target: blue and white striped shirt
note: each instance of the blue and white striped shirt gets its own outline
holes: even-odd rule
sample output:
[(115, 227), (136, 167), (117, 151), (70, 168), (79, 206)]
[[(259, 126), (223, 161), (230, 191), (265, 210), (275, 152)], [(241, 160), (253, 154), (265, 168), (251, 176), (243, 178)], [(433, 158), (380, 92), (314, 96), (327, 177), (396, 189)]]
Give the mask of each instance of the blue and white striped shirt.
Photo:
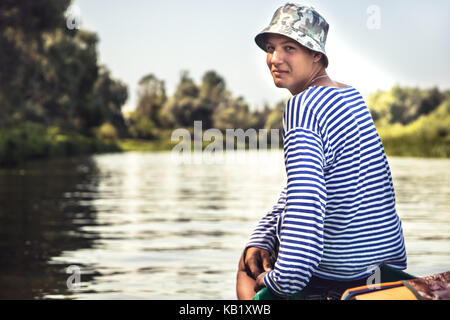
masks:
[(401, 222), (395, 208), (395, 196), (391, 174), (385, 152), (369, 111), (360, 93), (353, 87), (339, 88), (314, 86), (293, 97), (287, 102), (283, 117), (283, 132), (287, 185), (273, 209), (261, 220), (252, 235), (248, 247), (259, 247), (272, 251), (278, 237), (279, 245), (278, 257), (273, 270), (267, 273), (264, 279), (266, 286), (274, 293), (281, 296), (291, 295), (303, 289), (308, 283), (312, 275), (322, 278), (338, 280), (354, 280), (364, 278), (372, 274), (375, 268), (384, 264), (400, 269), (406, 269), (406, 256)]

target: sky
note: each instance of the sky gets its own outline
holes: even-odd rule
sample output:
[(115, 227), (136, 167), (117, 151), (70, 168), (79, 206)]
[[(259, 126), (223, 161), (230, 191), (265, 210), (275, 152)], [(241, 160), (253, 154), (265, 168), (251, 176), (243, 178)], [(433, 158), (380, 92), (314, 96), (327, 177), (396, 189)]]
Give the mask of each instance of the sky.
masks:
[[(123, 110), (128, 111), (135, 109), (137, 101), (137, 84), (142, 77), (150, 73), (165, 81), (167, 94), (171, 96), (179, 82), (181, 72), (186, 69), (192, 78), (199, 84), (204, 73), (213, 69), (225, 79), (228, 89), (236, 96), (242, 96), (252, 108), (260, 108), (266, 103), (273, 105), (279, 101), (290, 97), (288, 90), (275, 87), (265, 61), (266, 54), (255, 45), (254, 36), (268, 25), (276, 9), (287, 1), (261, 0), (127, 0), (74, 0), (72, 4), (79, 16), (80, 28), (97, 33), (99, 37), (98, 51), (100, 63), (107, 65), (113, 76), (128, 85), (129, 97)], [(419, 1), (415, 0), (310, 0), (296, 3), (313, 6), (330, 24), (326, 48), (330, 63), (327, 71), (331, 78), (359, 89), (364, 97), (379, 89), (386, 90), (394, 85), (409, 86), (450, 88), (450, 37), (448, 33), (450, 29), (450, 0)]]

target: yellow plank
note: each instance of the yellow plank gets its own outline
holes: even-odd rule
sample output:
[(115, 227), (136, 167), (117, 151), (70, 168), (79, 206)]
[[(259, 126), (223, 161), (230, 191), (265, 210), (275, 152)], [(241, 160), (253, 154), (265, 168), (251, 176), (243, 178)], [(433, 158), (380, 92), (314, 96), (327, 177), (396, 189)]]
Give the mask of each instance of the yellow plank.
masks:
[(416, 296), (415, 296), (406, 286), (399, 287), (390, 289), (381, 290), (369, 293), (359, 295), (355, 296), (355, 300), (417, 300)]

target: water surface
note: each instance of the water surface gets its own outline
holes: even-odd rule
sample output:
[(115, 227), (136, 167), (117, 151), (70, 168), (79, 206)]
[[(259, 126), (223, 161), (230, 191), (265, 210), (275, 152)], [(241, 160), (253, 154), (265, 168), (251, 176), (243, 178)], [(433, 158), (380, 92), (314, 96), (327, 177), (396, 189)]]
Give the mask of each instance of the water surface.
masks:
[[(34, 299), (39, 298), (104, 299), (234, 299), (236, 266), (242, 250), (259, 219), (274, 205), (285, 182), (282, 151), (253, 151), (245, 154), (227, 153), (220, 163), (205, 163), (201, 161), (182, 163), (175, 161), (169, 152), (106, 154), (83, 158), (35, 162), (20, 168), (0, 171), (0, 284), (2, 288), (0, 298)], [(403, 223), (409, 265), (407, 272), (420, 276), (450, 270), (450, 160), (390, 158), (397, 200), (397, 208)], [(73, 264), (80, 268), (81, 287), (76, 290), (67, 288), (66, 268)]]

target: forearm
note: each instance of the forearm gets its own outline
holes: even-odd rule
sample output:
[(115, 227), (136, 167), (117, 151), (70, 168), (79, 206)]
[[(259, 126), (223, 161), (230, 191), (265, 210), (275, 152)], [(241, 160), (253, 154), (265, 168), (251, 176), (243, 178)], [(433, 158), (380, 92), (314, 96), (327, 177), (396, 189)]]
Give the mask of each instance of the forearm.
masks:
[(320, 142), (316, 135), (308, 131), (300, 129), (291, 132), (285, 144), (286, 166), (288, 182), (286, 208), (281, 219), (280, 234), (280, 245), (277, 259), (274, 270), (267, 273), (263, 280), (266, 285), (277, 296), (286, 296), (291, 295), (303, 289), (307, 284), (321, 261), (323, 253), (323, 232), (326, 201), (326, 186), (323, 172), (321, 147)]

